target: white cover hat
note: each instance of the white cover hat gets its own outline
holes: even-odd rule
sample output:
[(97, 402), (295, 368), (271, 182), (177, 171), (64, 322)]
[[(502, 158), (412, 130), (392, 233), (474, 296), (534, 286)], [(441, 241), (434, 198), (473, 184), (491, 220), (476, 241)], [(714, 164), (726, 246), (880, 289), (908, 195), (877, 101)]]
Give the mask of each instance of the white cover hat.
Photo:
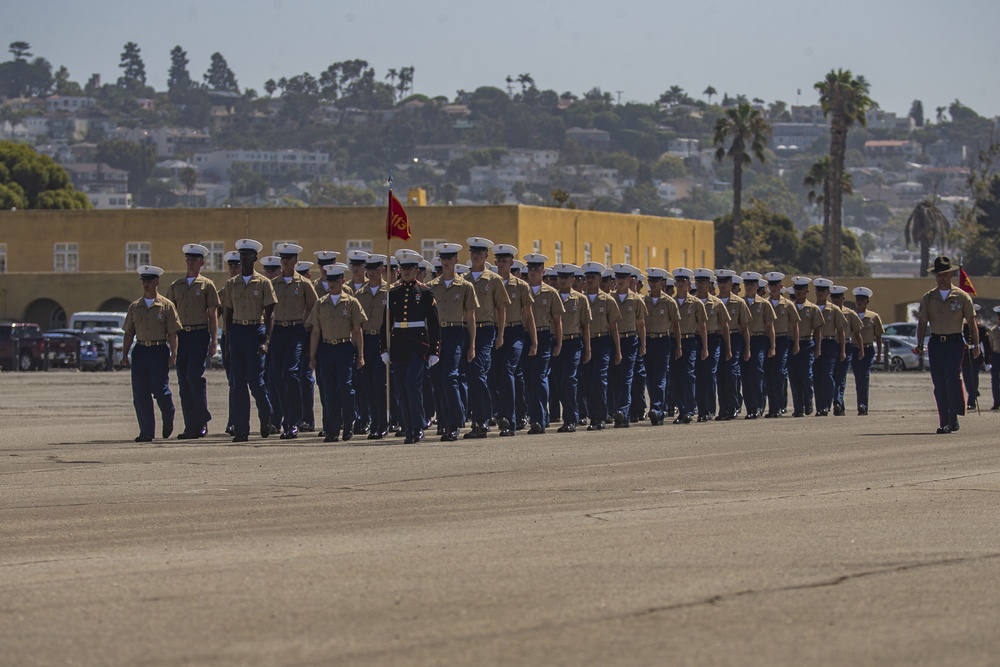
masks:
[(273, 256), (266, 256), (260, 260), (262, 267), (279, 269), (281, 265), (280, 261), (280, 257), (271, 255)]
[(718, 269), (714, 271), (716, 278), (732, 278), (739, 277), (735, 271), (728, 269)]
[(457, 254), (463, 247), (461, 244), (444, 242), (446, 243), (439, 243), (435, 245), (435, 250), (439, 255), (452, 254)]
[(526, 266), (525, 262), (518, 260), (514, 260), (512, 263), (511, 270), (519, 272), (525, 270)]
[(253, 251), (259, 254), (263, 249), (263, 244), (253, 239), (238, 239), (235, 245), (237, 251)]
[(208, 248), (203, 245), (191, 243), (183, 245), (182, 250), (183, 254), (188, 255), (198, 255), (204, 257), (208, 256), (209, 252)]
[(848, 290), (847, 286), (839, 285), (834, 285), (830, 290), (831, 295), (837, 296), (846, 294)]
[(352, 263), (356, 263), (363, 262), (367, 263), (370, 253), (362, 250), (356, 249), (348, 251), (347, 255), (348, 261)]
[(584, 274), (592, 273), (603, 274), (606, 268), (603, 264), (596, 262), (590, 261), (592, 262), (585, 262), (580, 268)]
[(151, 265), (139, 265), (136, 272), (143, 278), (150, 277), (159, 277), (165, 272), (162, 268)]
[(406, 266), (418, 266), (423, 259), (421, 254), (411, 250), (406, 250), (404, 251), (399, 251), (395, 253), (395, 257), (399, 262), (401, 267)]
[(482, 237), (469, 237), (467, 240), (467, 244), (470, 250), (476, 249), (489, 250), (494, 246), (494, 243), (489, 239)]
[(496, 244), (491, 247), (495, 257), (503, 255), (507, 255), (516, 256), (518, 253), (518, 249), (514, 246), (510, 244)]
[(650, 281), (655, 279), (658, 280), (664, 280), (671, 277), (669, 272), (664, 269), (663, 268), (647, 268), (646, 273), (647, 276)]
[(317, 261), (322, 265), (324, 264), (336, 262), (340, 254), (341, 253), (334, 251), (322, 250), (320, 251), (315, 251), (313, 254), (317, 257)]
[(775, 271), (768, 272), (762, 277), (769, 283), (780, 282), (786, 277), (783, 273)]
[(795, 276), (791, 279), (793, 287), (804, 287), (808, 285), (813, 282), (810, 278), (803, 276)]
[(762, 279), (762, 277), (760, 273), (752, 271), (745, 271), (739, 276), (745, 281), (758, 281)]
[(523, 261), (528, 265), (533, 264), (544, 264), (549, 261), (549, 257), (543, 254), (539, 253), (531, 253), (523, 257)]
[(302, 246), (295, 244), (285, 242), (287, 243), (281, 243), (276, 245), (274, 252), (279, 255), (296, 255), (302, 252)]
[(686, 267), (680, 267), (673, 270), (672, 274), (675, 280), (678, 278), (686, 278), (690, 280), (694, 278), (694, 272)]
[(862, 297), (871, 298), (873, 295), (873, 291), (869, 288), (861, 286), (862, 287), (856, 287), (852, 292), (855, 297)]
[(298, 261), (295, 266), (295, 271), (300, 272), (308, 272), (315, 263), (308, 261)]
[(238, 251), (228, 251), (224, 256), (225, 261), (228, 263), (240, 263), (240, 256)]
[(345, 265), (338, 263), (332, 263), (334, 264), (323, 265), (323, 270), (328, 279), (331, 279), (344, 276), (348, 267)]
[(553, 266), (552, 268), (557, 274), (562, 275), (574, 275), (580, 269), (576, 265), (569, 263), (560, 263)]
[(694, 270), (694, 278), (697, 279), (709, 279), (709, 280), (715, 276), (714, 272), (712, 270), (705, 268), (698, 268)]
[(818, 278), (813, 281), (814, 287), (818, 289), (830, 289), (834, 286), (833, 281), (828, 279), (822, 278)]

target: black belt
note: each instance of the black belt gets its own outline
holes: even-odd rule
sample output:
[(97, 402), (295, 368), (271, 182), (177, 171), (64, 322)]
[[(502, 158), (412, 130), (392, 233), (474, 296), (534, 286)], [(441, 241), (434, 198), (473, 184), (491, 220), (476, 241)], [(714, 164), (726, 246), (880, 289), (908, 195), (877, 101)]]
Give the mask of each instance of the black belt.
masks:
[(183, 331), (186, 332), (205, 330), (209, 329), (206, 323), (205, 325), (189, 325), (183, 326)]
[(492, 327), (496, 327), (496, 324), (493, 322), (477, 322), (476, 324), (476, 328)]
[(937, 334), (931, 336), (930, 339), (939, 342), (945, 342), (951, 340), (955, 340), (963, 338), (963, 333), (955, 333), (953, 334), (945, 334), (941, 335)]
[(254, 325), (254, 326), (262, 324), (262, 321), (258, 319), (259, 320), (233, 320), (233, 325)]
[(505, 324), (505, 328), (507, 328), (515, 326), (521, 326), (523, 322), (519, 321), (516, 321), (518, 322), (510, 322)]
[(637, 332), (626, 332), (624, 333), (620, 333), (620, 338), (628, 338), (637, 337)]
[(681, 339), (687, 339), (694, 338), (698, 336), (699, 335), (694, 333), (691, 333), (687, 334), (681, 334)]
[(322, 342), (334, 345), (344, 343), (350, 342), (352, 338), (348, 337), (349, 338), (326, 339), (327, 338), (322, 339)]
[(441, 328), (445, 328), (461, 326), (465, 326), (467, 324), (463, 322), (443, 322), (439, 324)]
[(364, 331), (363, 334), (373, 336), (377, 336), (381, 335), (381, 331), (377, 330), (372, 330), (374, 331)]
[(149, 347), (150, 346), (158, 346), (167, 344), (167, 340), (149, 340), (145, 341), (136, 341), (137, 345)]
[(669, 336), (671, 334), (667, 333), (648, 333), (647, 332), (646, 337), (650, 339), (657, 339)]
[(592, 333), (590, 336), (591, 339), (597, 338), (601, 338), (610, 336), (610, 332), (605, 332), (601, 333)]
[(781, 337), (788, 337), (788, 334), (786, 333), (777, 333), (776, 331), (775, 336), (776, 338)]
[(578, 339), (582, 337), (582, 334), (576, 333), (578, 334), (564, 334), (563, 336), (563, 340), (573, 340)]
[(550, 327), (536, 327), (536, 332), (548, 332), (550, 331)]
[(766, 333), (751, 333), (751, 338), (756, 337), (766, 337), (769, 335)]
[(300, 320), (282, 321), (275, 321), (274, 325), (285, 327), (297, 325), (303, 323), (303, 320), (299, 319)]
[(825, 340), (837, 340), (837, 336), (823, 336), (822, 339)]

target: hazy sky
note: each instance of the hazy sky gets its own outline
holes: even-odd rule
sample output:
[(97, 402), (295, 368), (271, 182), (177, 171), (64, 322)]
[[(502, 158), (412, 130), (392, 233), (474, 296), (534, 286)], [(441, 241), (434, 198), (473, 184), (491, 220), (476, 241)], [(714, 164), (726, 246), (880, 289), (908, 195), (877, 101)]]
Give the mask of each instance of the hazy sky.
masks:
[(597, 85), (626, 101), (652, 102), (673, 83), (698, 98), (708, 84), (723, 92), (805, 104), (817, 101), (812, 85), (833, 68), (846, 68), (869, 78), (873, 96), (885, 110), (906, 114), (913, 99), (922, 99), (926, 116), (957, 98), (986, 117), (1000, 115), (1000, 78), (996, 70), (999, 53), (1000, 0), (844, 0), (823, 2), (784, 0), (621, 0), (612, 3), (593, 0), (507, 0), (487, 3), (474, 0), (365, 0), (215, 0), (191, 1), (114, 0), (0, 0), (0, 44), (28, 40), (35, 55), (69, 68), (72, 78), (84, 84), (91, 73), (101, 73), (104, 83), (116, 80), (123, 43), (133, 40), (140, 45), (150, 85), (165, 90), (171, 48), (179, 44), (188, 52), (192, 77), (199, 80), (216, 50), (224, 55), (242, 87), (253, 87), (263, 96), (263, 81), (308, 72), (316, 76), (332, 62), (357, 58), (368, 60), (381, 80), (389, 68), (415, 66), (414, 92), (454, 97), (456, 91), (484, 85), (504, 86), (505, 76), (530, 73), (539, 88), (581, 94)]

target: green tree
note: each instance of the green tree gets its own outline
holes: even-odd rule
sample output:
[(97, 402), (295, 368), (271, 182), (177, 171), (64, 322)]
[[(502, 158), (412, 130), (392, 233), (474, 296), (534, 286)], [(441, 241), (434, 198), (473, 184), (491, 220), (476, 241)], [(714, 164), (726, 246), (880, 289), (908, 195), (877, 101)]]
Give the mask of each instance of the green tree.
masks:
[(227, 92), (238, 93), (240, 92), (237, 80), (234, 73), (229, 67), (225, 59), (220, 52), (212, 53), (210, 67), (202, 77), (208, 89), (218, 92)]
[[(734, 238), (732, 212), (727, 213), (715, 219), (715, 248), (716, 266), (731, 267), (738, 270), (767, 270), (771, 268), (787, 273), (796, 273), (799, 250), (799, 238), (791, 219), (769, 208), (766, 203), (751, 197), (749, 206), (745, 212), (745, 217), (750, 224), (749, 237), (738, 241)], [(747, 258), (741, 265), (734, 255), (741, 254)]]
[(273, 78), (267, 80), (264, 85), (265, 92), (267, 92), (269, 98), (272, 97), (277, 88), (276, 83)]
[(922, 101), (916, 98), (912, 103), (908, 116), (913, 119), (916, 127), (924, 127), (924, 113)]
[(136, 90), (140, 89), (146, 85), (146, 74), (144, 64), (139, 46), (135, 43), (130, 41), (124, 45), (124, 49), (120, 57), (119, 68), (123, 71), (122, 76), (118, 79), (117, 84), (119, 88), (131, 90)]
[[(823, 275), (822, 266), (822, 251), (824, 247), (823, 232), (821, 226), (817, 225), (809, 228), (802, 234), (797, 264), (800, 273), (816, 275)], [(847, 277), (862, 277), (871, 275), (870, 266), (864, 261), (861, 246), (856, 236), (849, 230), (843, 230), (841, 236), (842, 276)]]
[(41, 155), (28, 146), (8, 141), (0, 141), (0, 210), (19, 209), (91, 209), (92, 205), (84, 194), (75, 190), (65, 170), (47, 156)]
[(69, 69), (62, 65), (56, 72), (54, 76), (54, 90), (55, 94), (66, 96), (81, 96), (83, 92), (79, 84), (70, 80)]
[[(742, 176), (744, 167), (750, 164), (755, 156), (760, 163), (765, 161), (764, 151), (772, 129), (759, 110), (754, 108), (748, 102), (741, 102), (736, 107), (727, 109), (723, 115), (717, 119), (714, 130), (713, 143), (717, 148), (715, 158), (720, 163), (727, 158), (733, 161), (733, 205), (732, 209), (734, 232), (734, 237), (739, 237), (741, 221)], [(742, 266), (743, 258), (735, 257), (736, 263)]]
[(827, 74), (824, 80), (816, 83), (813, 87), (820, 93), (820, 103), (826, 116), (831, 120), (830, 167), (827, 177), (831, 185), (828, 189), (830, 204), (830, 224), (824, 228), (824, 251), (823, 274), (831, 276), (842, 275), (841, 268), (842, 244), (833, 241), (842, 237), (842, 189), (833, 184), (840, 184), (845, 168), (848, 129), (855, 124), (866, 126), (866, 111), (877, 106), (869, 96), (870, 85), (863, 76), (854, 77), (850, 70), (833, 70)]
[(709, 85), (705, 89), (702, 94), (708, 99), (708, 103), (711, 104), (712, 97), (717, 95), (717, 90), (713, 86)]
[(228, 174), (231, 184), (231, 197), (241, 197), (262, 196), (266, 194), (268, 187), (267, 181), (258, 173), (253, 171), (247, 163), (241, 162), (236, 162), (228, 169)]
[(652, 166), (652, 176), (663, 181), (667, 181), (685, 177), (687, 174), (683, 159), (675, 155), (665, 154)]
[(155, 166), (156, 160), (156, 150), (154, 146), (135, 143), (120, 139), (115, 139), (98, 144), (96, 154), (96, 161), (105, 163), (114, 168), (128, 171), (128, 184), (130, 193), (137, 194), (141, 191)]
[(309, 203), (313, 206), (375, 206), (376, 200), (375, 192), (370, 189), (356, 187), (348, 185), (339, 185), (326, 181), (315, 181), (309, 185)]
[(963, 254), (965, 267), (972, 275), (1000, 275), (1000, 174), (996, 173), (995, 165), (1000, 156), (1000, 143), (992, 139), (986, 148), (980, 150), (967, 181), (974, 205), (957, 207), (955, 239)]
[[(830, 156), (823, 156), (811, 165), (803, 180), (803, 185), (808, 189), (807, 198), (809, 203), (813, 205), (821, 205), (823, 209), (823, 228), (827, 229), (830, 223), (831, 209), (831, 199), (829, 192), (831, 182), (829, 177), (830, 171)], [(853, 183), (850, 172), (843, 172), (841, 176), (841, 193), (849, 195), (853, 193)]]
[(171, 65), (169, 70), (168, 79), (168, 91), (173, 95), (180, 93), (186, 93), (193, 85), (187, 66), (189, 62), (186, 51), (183, 50), (180, 45), (176, 45), (170, 52)]
[(185, 188), (186, 194), (190, 195), (191, 192), (194, 188), (197, 182), (197, 173), (195, 169), (189, 166), (180, 170), (179, 175), (179, 179)]
[(9, 44), (9, 50), (15, 61), (25, 61), (33, 55), (30, 52), (31, 47), (29, 43), (24, 41), (15, 41)]
[(922, 278), (928, 274), (930, 246), (936, 243), (945, 244), (950, 230), (950, 223), (931, 198), (917, 204), (907, 220), (905, 228), (905, 240), (908, 248), (911, 242), (920, 245), (920, 263), (919, 274)]
[(452, 205), (458, 198), (459, 191), (458, 190), (458, 186), (454, 183), (449, 181), (443, 184), (440, 189), (441, 201), (446, 205)]

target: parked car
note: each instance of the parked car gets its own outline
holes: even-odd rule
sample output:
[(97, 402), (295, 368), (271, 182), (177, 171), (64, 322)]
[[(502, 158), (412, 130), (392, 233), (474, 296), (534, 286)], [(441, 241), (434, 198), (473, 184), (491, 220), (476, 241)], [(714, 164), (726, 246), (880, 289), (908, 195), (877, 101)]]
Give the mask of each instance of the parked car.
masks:
[(885, 335), (883, 339), (883, 347), (889, 370), (894, 371), (915, 370), (920, 368), (920, 356), (916, 353), (915, 340), (907, 337), (894, 335)]
[(87, 330), (93, 333), (99, 334), (110, 346), (111, 354), (112, 368), (117, 369), (122, 367), (124, 329), (109, 327), (94, 327)]
[(37, 324), (16, 322), (0, 324), (0, 368), (11, 370), (17, 369), (23, 371), (27, 371), (42, 368), (44, 359), (44, 340), (41, 329)]
[(80, 311), (75, 313), (70, 317), (69, 328), (76, 329), (111, 328), (120, 329), (123, 327), (127, 313), (121, 312)]
[(95, 371), (100, 370), (113, 370), (112, 355), (108, 353), (112, 348), (112, 343), (106, 340), (101, 334), (88, 330), (66, 329), (56, 329), (49, 333), (71, 334), (81, 340), (81, 370)]
[[(48, 368), (77, 368), (83, 349), (82, 340), (74, 335), (65, 333), (45, 332), (43, 336), (45, 343), (44, 352)], [(94, 355), (93, 347), (91, 346), (89, 354)]]

